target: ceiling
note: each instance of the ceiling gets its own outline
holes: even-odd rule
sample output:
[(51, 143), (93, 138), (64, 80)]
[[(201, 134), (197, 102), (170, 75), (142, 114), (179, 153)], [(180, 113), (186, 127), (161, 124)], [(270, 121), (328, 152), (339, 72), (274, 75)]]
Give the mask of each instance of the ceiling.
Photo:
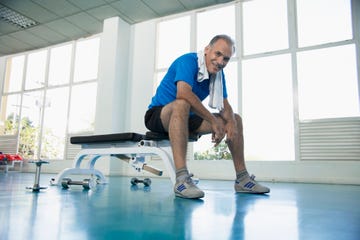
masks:
[[(2, 56), (44, 47), (85, 37), (102, 32), (102, 20), (112, 17), (118, 16), (130, 24), (133, 24), (152, 19), (196, 9), (234, 1), (232, 0), (0, 0), (0, 57)], [(9, 11), (13, 11), (21, 15), (20, 19), (26, 18), (31, 22), (26, 26), (19, 26), (11, 22), (7, 17)], [(5, 9), (5, 13), (1, 11)]]

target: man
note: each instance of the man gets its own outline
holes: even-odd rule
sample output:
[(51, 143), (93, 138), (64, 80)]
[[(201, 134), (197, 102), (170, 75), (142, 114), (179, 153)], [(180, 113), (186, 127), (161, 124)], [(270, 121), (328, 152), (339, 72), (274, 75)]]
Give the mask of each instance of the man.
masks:
[[(236, 173), (235, 192), (268, 193), (270, 190), (256, 182), (253, 176), (249, 176), (244, 162), (242, 118), (234, 113), (227, 99), (227, 94), (225, 77), (222, 69), (226, 66), (235, 50), (234, 42), (228, 35), (216, 35), (202, 52), (196, 53), (189, 53), (181, 56), (173, 62), (160, 84), (145, 116), (145, 124), (148, 129), (155, 132), (168, 133), (173, 154), (176, 171), (176, 182), (174, 190), (176, 196), (186, 198), (203, 198), (205, 193), (195, 185), (186, 166), (186, 153), (189, 133), (205, 134), (212, 133), (212, 140), (216, 147), (226, 135), (226, 142), (232, 156)], [(210, 95), (209, 107), (218, 109), (220, 113), (210, 113), (201, 102)]]

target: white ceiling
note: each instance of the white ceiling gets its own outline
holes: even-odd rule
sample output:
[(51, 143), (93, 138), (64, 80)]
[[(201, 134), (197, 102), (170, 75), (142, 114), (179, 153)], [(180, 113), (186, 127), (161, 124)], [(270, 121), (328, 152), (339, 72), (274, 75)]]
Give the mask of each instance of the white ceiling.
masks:
[(26, 51), (77, 39), (102, 32), (102, 23), (104, 19), (116, 16), (120, 17), (129, 24), (133, 24), (152, 19), (178, 13), (223, 3), (231, 2), (234, 0), (0, 0), (0, 8), (4, 6), (38, 23), (37, 25), (23, 29), (7, 22), (0, 17), (0, 56)]

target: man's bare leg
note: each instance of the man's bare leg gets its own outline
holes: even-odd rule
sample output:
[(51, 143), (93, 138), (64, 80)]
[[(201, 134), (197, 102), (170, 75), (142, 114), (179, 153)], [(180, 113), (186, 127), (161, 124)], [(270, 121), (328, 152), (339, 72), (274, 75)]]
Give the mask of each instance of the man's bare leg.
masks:
[[(242, 119), (238, 114), (234, 114), (237, 126), (237, 130), (238, 134), (231, 141), (227, 141), (227, 144), (233, 159), (234, 166), (236, 174), (236, 179), (234, 187), (236, 192), (259, 193), (267, 193), (271, 190), (268, 188), (263, 186), (255, 181), (254, 178), (250, 177), (247, 171), (245, 163), (244, 152), (244, 143), (243, 130)], [(211, 126), (208, 122), (204, 121), (200, 127), (197, 132), (202, 133), (206, 133), (211, 132)], [(221, 118), (219, 115), (215, 114), (216, 117)], [(225, 120), (223, 124), (226, 124)]]
[(176, 100), (163, 108), (161, 115), (162, 122), (165, 129), (168, 131), (173, 154), (174, 162), (176, 170), (176, 182), (174, 188), (175, 195), (179, 197), (186, 198), (200, 198), (204, 197), (204, 192), (197, 187), (191, 179), (192, 175), (189, 174), (186, 163), (186, 156), (188, 140), (188, 122), (190, 110), (190, 105), (184, 100)]
[[(238, 135), (231, 141), (227, 141), (227, 144), (233, 159), (235, 171), (238, 172), (242, 171), (246, 169), (245, 165), (244, 156), (244, 147), (243, 130), (242, 121), (240, 116), (236, 114), (235, 113), (235, 117), (237, 124)], [(202, 124), (196, 132), (200, 134), (204, 134), (211, 133), (211, 126), (209, 122), (205, 121), (204, 120)], [(225, 125), (226, 123), (224, 119), (218, 114), (214, 114), (214, 116), (223, 120), (223, 124)]]
[(188, 120), (189, 116), (190, 106), (186, 101), (182, 100), (175, 100), (175, 101), (164, 107), (161, 116), (162, 122), (164, 127), (166, 131), (168, 131), (174, 159), (175, 169), (181, 169), (186, 167), (186, 157), (188, 138)]
[(245, 163), (244, 152), (244, 146), (243, 129), (242, 120), (240, 116), (236, 114), (235, 115), (235, 119), (236, 119), (238, 135), (231, 141), (227, 141), (227, 144), (233, 159), (234, 166), (236, 173), (238, 173), (246, 169)]

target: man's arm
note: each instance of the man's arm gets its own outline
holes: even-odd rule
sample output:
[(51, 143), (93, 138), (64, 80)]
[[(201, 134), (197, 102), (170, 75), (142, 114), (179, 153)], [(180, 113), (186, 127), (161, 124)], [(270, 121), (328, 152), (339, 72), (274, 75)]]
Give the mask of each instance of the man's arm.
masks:
[(192, 90), (191, 86), (187, 83), (183, 81), (178, 81), (177, 84), (177, 94), (176, 98), (179, 99), (183, 99), (187, 101), (191, 106), (193, 112), (194, 112), (202, 118), (208, 121), (208, 122), (212, 122), (213, 121), (215, 117), (206, 109), (200, 100), (192, 91)]
[(206, 109), (200, 100), (192, 91), (192, 90), (191, 86), (187, 83), (183, 81), (178, 81), (177, 84), (177, 98), (186, 100), (191, 106), (191, 110), (199, 116), (211, 124), (212, 132), (212, 139), (215, 144), (219, 144), (224, 137), (225, 136), (225, 132), (223, 128), (221, 123), (219, 123), (220, 119), (216, 118), (211, 112)]

